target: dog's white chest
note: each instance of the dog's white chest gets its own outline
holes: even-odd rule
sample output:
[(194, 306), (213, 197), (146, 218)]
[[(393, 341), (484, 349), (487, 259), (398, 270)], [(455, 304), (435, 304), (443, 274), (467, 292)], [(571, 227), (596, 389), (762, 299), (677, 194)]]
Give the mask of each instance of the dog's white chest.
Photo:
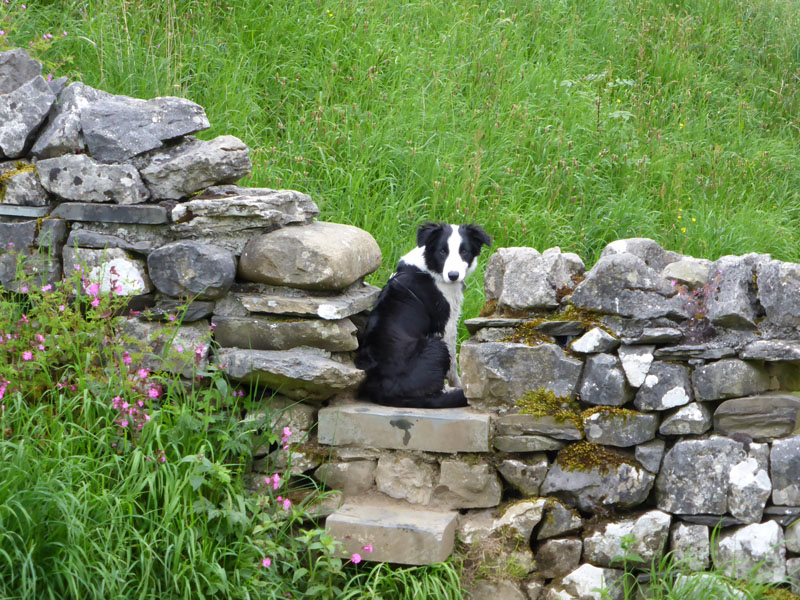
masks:
[(443, 337), (448, 349), (450, 356), (450, 368), (448, 374), (448, 379), (451, 385), (460, 385), (456, 355), (457, 329), (463, 298), (463, 289), (464, 287), (462, 282), (450, 283), (445, 283), (437, 281), (436, 284), (438, 289), (442, 294), (449, 306), (449, 316), (445, 325)]

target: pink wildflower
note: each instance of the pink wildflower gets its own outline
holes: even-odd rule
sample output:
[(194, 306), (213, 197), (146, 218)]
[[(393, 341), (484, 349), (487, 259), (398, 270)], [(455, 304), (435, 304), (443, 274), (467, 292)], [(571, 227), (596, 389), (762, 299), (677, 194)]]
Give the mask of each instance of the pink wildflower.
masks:
[[(280, 475), (276, 473), (277, 474), (273, 474), (272, 478), (273, 490), (277, 490), (280, 484), (281, 480), (281, 479)], [(268, 477), (268, 481), (269, 483), (269, 479)]]
[(372, 544), (368, 544), (368, 545), (362, 547), (362, 551), (363, 550), (368, 553), (372, 553), (373, 552), (373, 548)]
[(272, 562), (270, 558), (266, 557), (261, 560), (261, 563), (262, 567), (267, 568), (271, 566)]
[(29, 320), (26, 314), (22, 314), (21, 318), (23, 322), (28, 323), (29, 323)]
[(288, 510), (290, 508), (291, 504), (291, 499), (290, 501), (287, 497), (285, 500), (284, 498), (282, 502), (283, 508), (284, 510)]
[(137, 376), (142, 379), (146, 379), (149, 375), (149, 370), (145, 368), (140, 368), (137, 372)]
[(161, 395), (161, 391), (155, 385), (148, 390), (148, 396), (153, 399), (157, 398)]
[(121, 427), (125, 428), (128, 427), (129, 422), (126, 420), (121, 420), (120, 423)]
[(60, 312), (64, 312), (66, 308), (65, 305), (61, 304), (58, 308)]
[(352, 553), (351, 561), (355, 564), (357, 564), (361, 562), (362, 558), (359, 553), (354, 553), (353, 555)]
[(129, 354), (126, 350), (123, 354), (123, 359), (122, 359), (124, 364), (129, 365), (131, 364), (132, 360)]
[(287, 438), (291, 436), (292, 434), (290, 427), (287, 426), (283, 428), (283, 436)]
[(45, 346), (41, 344), (40, 345), (39, 343), (38, 348), (40, 351), (44, 351), (45, 350)]
[(23, 360), (28, 361), (32, 360), (33, 359), (33, 355), (32, 352), (28, 351), (24, 351), (22, 355)]
[(170, 316), (169, 314), (168, 320), (171, 322), (175, 321), (177, 319), (177, 315), (171, 314)]
[(48, 283), (49, 284), (44, 285), (41, 289), (42, 292), (48, 292), (52, 290), (52, 285)]

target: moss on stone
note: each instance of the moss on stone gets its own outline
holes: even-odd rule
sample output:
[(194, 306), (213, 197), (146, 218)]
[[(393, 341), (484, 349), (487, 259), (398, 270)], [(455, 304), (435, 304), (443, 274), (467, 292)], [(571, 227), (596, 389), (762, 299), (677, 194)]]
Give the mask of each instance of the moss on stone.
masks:
[(530, 346), (534, 346), (547, 343), (554, 343), (553, 338), (537, 330), (536, 327), (542, 320), (533, 320), (523, 323), (515, 328), (514, 333), (501, 339), (501, 342), (521, 343)]
[(585, 420), (593, 415), (602, 413), (606, 415), (620, 417), (626, 422), (638, 414), (641, 414), (636, 411), (619, 407), (603, 406), (595, 406), (585, 410), (581, 414), (582, 418)]
[(36, 167), (32, 164), (28, 164), (22, 161), (16, 161), (14, 164), (12, 169), (6, 170), (0, 170), (0, 202), (4, 202), (8, 182), (14, 177), (20, 174), (28, 172), (35, 171)]
[(489, 300), (483, 306), (479, 313), (479, 317), (485, 318), (493, 315), (496, 313), (498, 306), (498, 300)]
[(604, 446), (585, 441), (581, 441), (563, 448), (557, 455), (556, 462), (561, 468), (567, 471), (590, 471), (595, 470), (604, 475), (610, 472), (612, 468), (626, 464), (639, 467), (635, 460), (621, 453)]
[(760, 597), (764, 600), (800, 600), (800, 595), (794, 593), (787, 589), (774, 587), (770, 587), (764, 591)]
[(560, 397), (550, 390), (540, 388), (528, 392), (514, 403), (520, 408), (520, 413), (535, 416), (551, 416), (558, 422), (570, 420), (582, 433), (583, 429), (583, 420), (579, 412), (580, 406), (578, 402), (567, 397)]

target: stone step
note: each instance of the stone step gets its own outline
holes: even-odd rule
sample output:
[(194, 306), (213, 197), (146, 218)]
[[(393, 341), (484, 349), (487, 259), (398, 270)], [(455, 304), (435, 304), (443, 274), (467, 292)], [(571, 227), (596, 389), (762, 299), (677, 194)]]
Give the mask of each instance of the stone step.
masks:
[(461, 452), (489, 452), (490, 415), (467, 408), (432, 409), (396, 408), (364, 402), (355, 402), (327, 407), (319, 411), (318, 430), (319, 443), (338, 446), (349, 445), (370, 448), (415, 450), (450, 453)]
[[(413, 565), (424, 565), (444, 561), (453, 551), (457, 515), (455, 511), (440, 512), (417, 508), (397, 503), (373, 504), (360, 504), (348, 503), (327, 518), (326, 527), (335, 540), (342, 544), (338, 555), (349, 559), (355, 552), (365, 560)], [(371, 545), (373, 552), (363, 550), (366, 545)]]

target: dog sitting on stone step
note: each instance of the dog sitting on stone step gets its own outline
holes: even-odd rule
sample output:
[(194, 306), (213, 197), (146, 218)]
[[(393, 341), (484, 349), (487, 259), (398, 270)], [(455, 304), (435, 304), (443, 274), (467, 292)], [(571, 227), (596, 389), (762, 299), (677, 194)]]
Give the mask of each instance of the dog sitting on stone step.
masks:
[[(366, 371), (366, 378), (359, 391), (362, 398), (382, 405), (421, 408), (447, 408), (467, 405), (458, 374), (456, 351), (457, 328), (465, 286), (464, 279), (475, 270), (482, 247), (491, 245), (491, 237), (479, 226), (428, 223), (419, 227), (417, 234), (417, 247), (400, 259), (397, 269), (381, 292), (367, 321), (356, 360), (356, 366)], [(444, 390), (444, 379), (456, 389)]]

